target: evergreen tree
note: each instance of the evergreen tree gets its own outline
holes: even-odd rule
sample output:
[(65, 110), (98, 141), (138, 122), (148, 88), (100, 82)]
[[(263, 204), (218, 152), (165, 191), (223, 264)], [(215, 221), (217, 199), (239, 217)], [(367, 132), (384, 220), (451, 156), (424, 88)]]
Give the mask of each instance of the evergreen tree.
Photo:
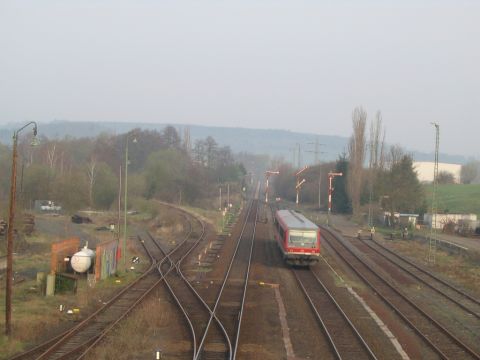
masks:
[(347, 188), (347, 182), (349, 163), (346, 154), (342, 154), (339, 158), (336, 163), (336, 172), (340, 172), (344, 175), (340, 177), (336, 177), (333, 181), (333, 185), (334, 190), (332, 196), (332, 211), (340, 213), (352, 213), (352, 207), (351, 200), (348, 195)]
[(379, 186), (381, 193), (385, 199), (384, 204), (393, 216), (394, 212), (412, 213), (417, 212), (421, 212), (425, 202), (425, 196), (424, 191), (418, 179), (417, 174), (413, 167), (413, 161), (411, 155), (402, 155), (397, 160), (392, 162), (390, 166), (379, 178), (380, 183)]

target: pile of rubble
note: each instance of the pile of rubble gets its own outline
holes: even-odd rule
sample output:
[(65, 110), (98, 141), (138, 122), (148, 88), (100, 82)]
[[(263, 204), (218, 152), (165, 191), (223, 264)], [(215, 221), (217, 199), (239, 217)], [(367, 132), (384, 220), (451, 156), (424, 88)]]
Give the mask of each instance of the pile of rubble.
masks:
[(7, 228), (7, 222), (2, 219), (0, 219), (0, 236), (2, 236), (6, 234)]

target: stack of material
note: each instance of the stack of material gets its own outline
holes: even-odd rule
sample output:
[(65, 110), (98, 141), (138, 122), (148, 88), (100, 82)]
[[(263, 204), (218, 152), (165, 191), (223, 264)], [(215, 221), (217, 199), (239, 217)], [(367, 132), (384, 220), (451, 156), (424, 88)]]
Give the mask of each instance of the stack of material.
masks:
[(7, 222), (2, 219), (0, 219), (0, 236), (2, 236), (6, 234), (7, 228)]
[(35, 219), (33, 214), (24, 214), (23, 223), (23, 232), (28, 236), (29, 236), (33, 233), (35, 226)]

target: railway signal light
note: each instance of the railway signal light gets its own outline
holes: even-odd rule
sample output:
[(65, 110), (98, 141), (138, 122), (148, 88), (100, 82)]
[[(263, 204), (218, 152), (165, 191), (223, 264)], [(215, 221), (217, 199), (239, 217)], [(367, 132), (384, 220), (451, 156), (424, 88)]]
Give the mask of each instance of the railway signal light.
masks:
[(296, 184), (296, 204), (298, 207), (299, 201), (299, 192), (301, 187), (306, 180), (305, 179), (301, 180), (300, 181), (299, 175), (308, 169), (308, 166), (305, 166), (304, 168), (298, 171), (295, 175), (297, 179)]
[(268, 170), (265, 172), (266, 180), (265, 197), (265, 202), (268, 203), (268, 199), (269, 181), (269, 177), (272, 175), (278, 175), (279, 173), (279, 171), (272, 171)]
[(339, 176), (343, 176), (343, 173), (339, 172), (339, 173), (330, 172), (328, 173), (329, 183), (328, 203), (328, 208), (327, 225), (329, 225), (330, 219), (331, 210), (332, 204), (332, 194), (334, 189), (332, 186), (332, 182), (335, 177)]

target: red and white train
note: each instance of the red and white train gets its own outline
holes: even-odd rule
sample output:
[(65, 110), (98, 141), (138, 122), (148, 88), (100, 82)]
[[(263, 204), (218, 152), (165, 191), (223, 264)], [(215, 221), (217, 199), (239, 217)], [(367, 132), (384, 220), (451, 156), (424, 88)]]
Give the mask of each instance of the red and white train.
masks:
[(283, 255), (284, 260), (291, 265), (309, 266), (319, 261), (320, 253), (320, 244), (321, 240), (320, 233), (318, 226), (301, 214), (295, 211), (289, 210), (277, 210), (274, 217), (275, 233), (275, 238)]

